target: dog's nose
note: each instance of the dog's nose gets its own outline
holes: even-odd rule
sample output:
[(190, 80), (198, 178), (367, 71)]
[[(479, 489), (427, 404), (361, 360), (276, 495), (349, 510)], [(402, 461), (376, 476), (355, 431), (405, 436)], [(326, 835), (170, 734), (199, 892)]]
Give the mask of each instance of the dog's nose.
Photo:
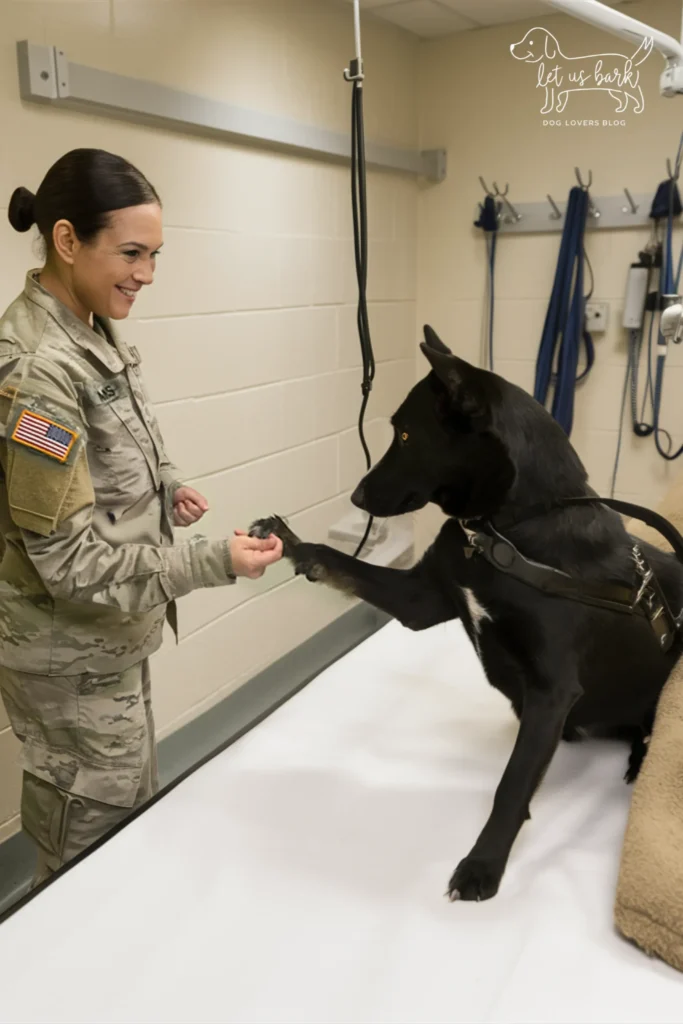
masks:
[(351, 497), (351, 501), (354, 505), (362, 510), (365, 510), (365, 495), (363, 483), (361, 482), (354, 491)]

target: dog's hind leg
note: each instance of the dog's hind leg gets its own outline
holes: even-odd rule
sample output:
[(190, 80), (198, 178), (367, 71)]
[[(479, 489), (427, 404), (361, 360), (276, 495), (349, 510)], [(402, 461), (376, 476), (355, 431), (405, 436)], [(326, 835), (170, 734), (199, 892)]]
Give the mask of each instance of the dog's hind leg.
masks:
[(628, 103), (629, 95), (626, 91), (609, 90), (609, 95), (617, 102), (616, 113), (621, 113), (628, 108)]
[(517, 740), (496, 792), (490, 816), (471, 852), (458, 866), (449, 882), (448, 894), (451, 900), (480, 900), (492, 897), (498, 890), (513, 843), (528, 814), (530, 802), (550, 763), (560, 740), (567, 716), (583, 692), (574, 674), (569, 674), (562, 682), (558, 681), (549, 689), (527, 687)]
[(647, 754), (649, 741), (654, 724), (655, 710), (651, 710), (639, 727), (634, 727), (628, 730), (625, 738), (629, 740), (631, 747), (627, 769), (623, 779), (629, 784), (633, 783), (637, 777)]
[(631, 740), (631, 747), (627, 769), (624, 775), (624, 779), (628, 784), (632, 784), (636, 780), (646, 756), (648, 747), (648, 738), (644, 736), (641, 730), (636, 730)]
[(339, 551), (327, 545), (302, 542), (280, 517), (275, 516), (252, 523), (249, 534), (264, 537), (273, 532), (283, 540), (284, 556), (293, 563), (296, 573), (305, 575), (311, 582), (319, 582), (361, 599), (387, 613), (412, 630), (421, 630), (458, 617), (458, 610), (431, 578), (427, 578), (424, 560), (408, 571), (373, 565)]

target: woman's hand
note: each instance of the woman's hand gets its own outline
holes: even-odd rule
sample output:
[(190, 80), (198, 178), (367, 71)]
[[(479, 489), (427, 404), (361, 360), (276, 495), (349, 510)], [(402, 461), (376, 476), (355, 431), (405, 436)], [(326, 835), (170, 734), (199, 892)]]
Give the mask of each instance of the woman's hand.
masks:
[(264, 574), (266, 567), (276, 562), (282, 558), (283, 550), (282, 540), (273, 534), (264, 540), (253, 537), (249, 537), (247, 533), (241, 530), (234, 530), (235, 535), (230, 544), (230, 548), (233, 571), (237, 576), (244, 576), (250, 579), (257, 579)]
[(173, 496), (174, 512), (174, 526), (185, 527), (199, 521), (208, 510), (208, 502), (202, 495), (191, 487), (181, 486), (176, 489)]

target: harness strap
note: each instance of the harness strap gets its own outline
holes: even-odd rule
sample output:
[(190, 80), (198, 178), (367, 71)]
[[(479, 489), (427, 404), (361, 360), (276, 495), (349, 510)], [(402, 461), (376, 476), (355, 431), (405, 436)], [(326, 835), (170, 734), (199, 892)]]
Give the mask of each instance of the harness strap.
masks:
[(479, 552), (496, 568), (546, 593), (629, 614), (646, 612), (637, 604), (639, 588), (613, 584), (593, 584), (582, 582), (555, 568), (533, 561), (522, 556), (512, 543), (492, 529), (494, 536), (478, 531), (470, 533), (471, 553)]
[[(638, 583), (633, 587), (608, 583), (593, 584), (577, 580), (562, 571), (524, 557), (497, 529), (505, 528), (498, 520), (495, 528), (492, 523), (479, 520), (480, 526), (470, 526), (467, 521), (460, 523), (471, 544), (464, 551), (468, 558), (478, 551), (495, 568), (547, 594), (626, 614), (639, 614), (648, 620), (655, 633), (664, 652), (669, 650), (683, 628), (683, 609), (677, 617), (672, 612), (660, 585), (637, 543), (633, 547), (632, 552)], [(683, 563), (683, 537), (673, 525), (661, 515), (649, 509), (615, 499), (604, 499), (597, 496), (582, 496), (557, 500), (551, 505), (537, 505), (526, 510), (523, 516), (508, 517), (507, 525), (512, 526), (562, 507), (595, 503), (602, 504), (624, 515), (639, 519), (660, 532), (671, 544), (679, 561)]]
[[(668, 520), (658, 513), (648, 508), (616, 499), (588, 496), (560, 498), (550, 503), (533, 505), (518, 515), (502, 516), (493, 516), (489, 521), (494, 524), (497, 530), (506, 530), (522, 523), (568, 506), (580, 506), (590, 504), (601, 504), (630, 518), (638, 519), (659, 532), (671, 545), (678, 560), (683, 564), (683, 536)], [(484, 524), (484, 519), (467, 521)]]

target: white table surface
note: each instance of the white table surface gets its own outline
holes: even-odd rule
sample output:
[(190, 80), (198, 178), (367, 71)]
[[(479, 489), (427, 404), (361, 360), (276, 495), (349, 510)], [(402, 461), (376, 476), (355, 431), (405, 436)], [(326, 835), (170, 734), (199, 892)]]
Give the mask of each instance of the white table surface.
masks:
[(592, 742), (561, 746), (532, 807), (533, 818), (521, 831), (498, 896), (488, 902), (450, 904), (444, 896), (449, 875), (478, 835), (514, 740), (516, 724), (504, 699), (489, 687), (459, 623), (413, 634), (392, 622), (334, 665), (263, 723), (200, 770), (0, 926), (0, 1022), (292, 1022), (296, 1024), (339, 1022), (573, 1022), (683, 1022), (683, 976), (624, 942), (613, 929), (612, 904), (630, 791), (621, 780), (628, 754), (624, 745)]

